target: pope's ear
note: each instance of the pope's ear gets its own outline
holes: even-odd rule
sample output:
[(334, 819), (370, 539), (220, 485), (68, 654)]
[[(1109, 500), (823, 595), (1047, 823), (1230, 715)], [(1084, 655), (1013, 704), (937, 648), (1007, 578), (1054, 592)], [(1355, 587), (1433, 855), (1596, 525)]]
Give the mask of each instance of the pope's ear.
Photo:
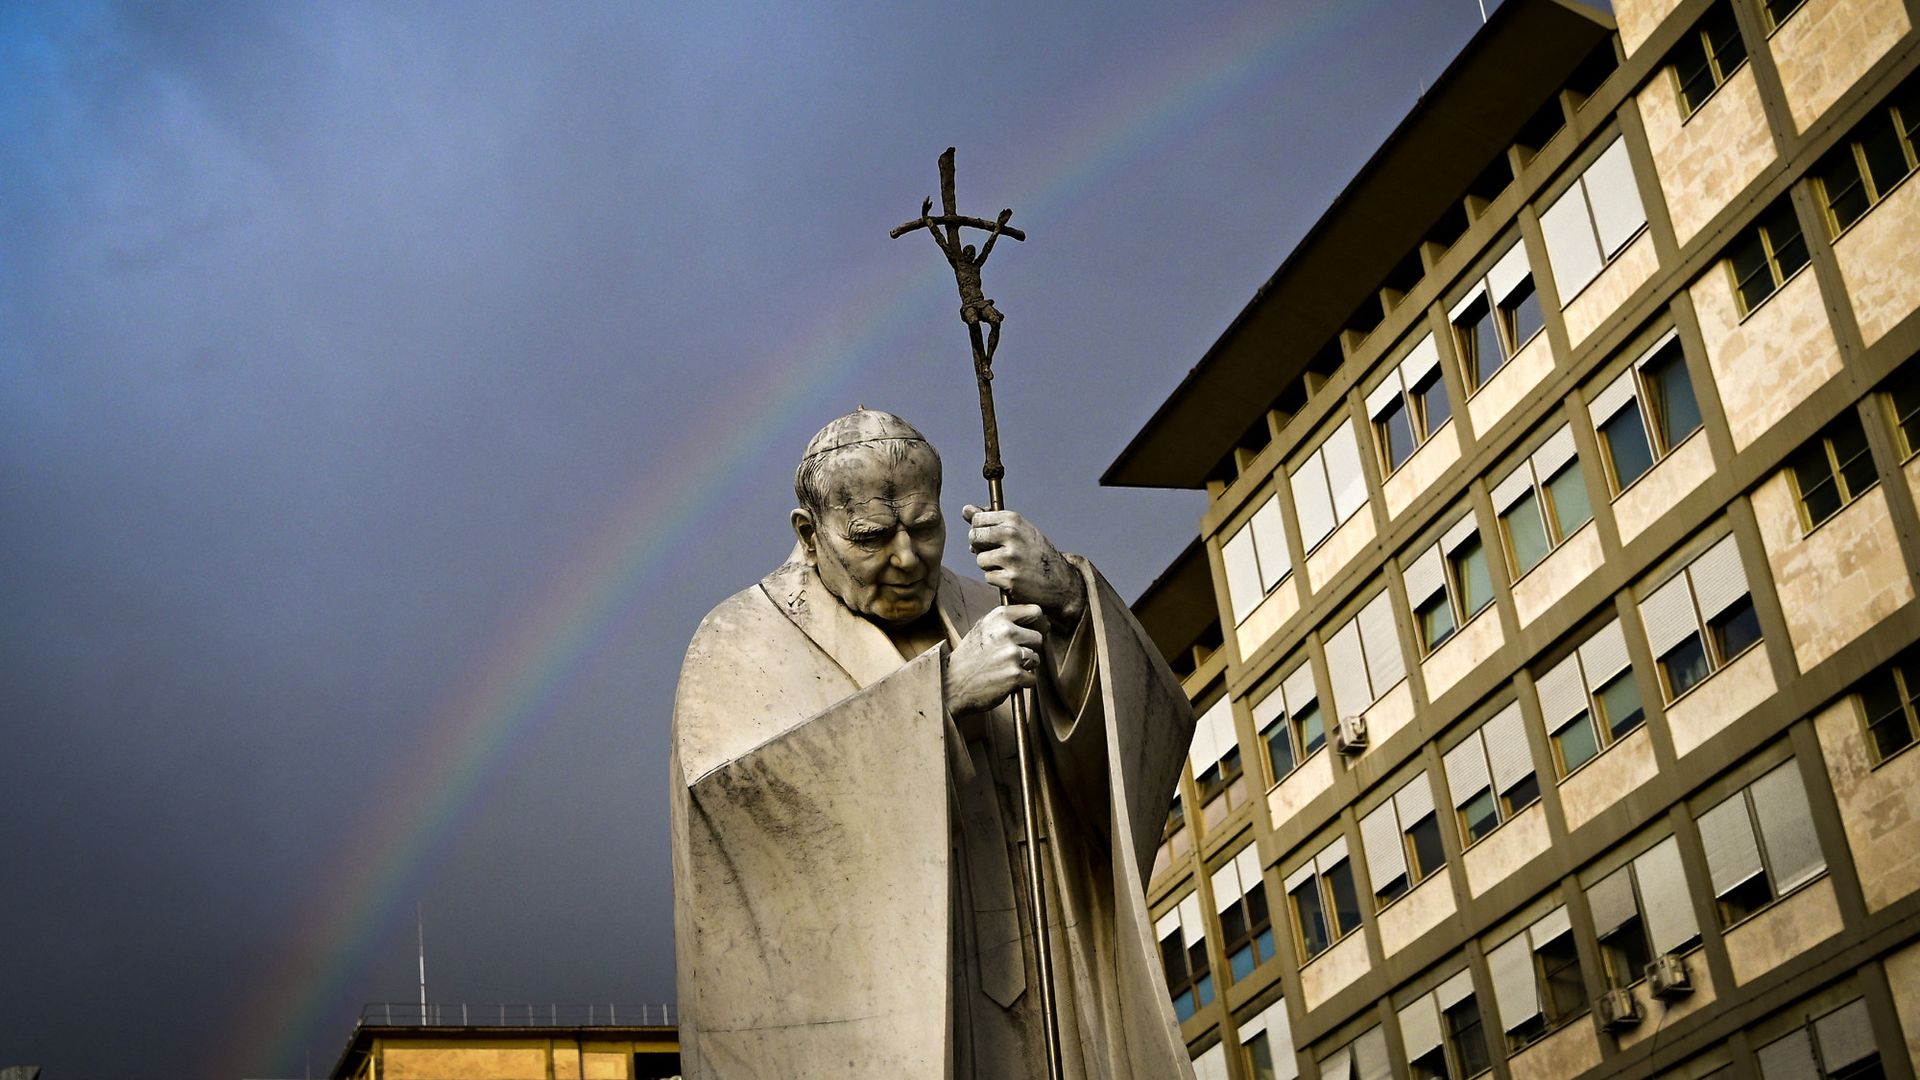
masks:
[(790, 524), (795, 535), (806, 554), (807, 562), (811, 565), (815, 563), (817, 558), (816, 542), (817, 538), (817, 527), (811, 512), (804, 508), (795, 508), (790, 515)]

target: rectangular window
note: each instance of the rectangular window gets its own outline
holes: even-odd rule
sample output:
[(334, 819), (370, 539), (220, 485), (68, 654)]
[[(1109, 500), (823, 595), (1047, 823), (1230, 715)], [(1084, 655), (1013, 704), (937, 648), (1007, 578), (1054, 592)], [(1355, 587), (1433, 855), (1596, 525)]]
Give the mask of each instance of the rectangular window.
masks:
[(1528, 572), (1576, 530), (1591, 520), (1591, 511), (1570, 428), (1563, 425), (1526, 461), (1520, 464), (1492, 489), (1492, 497), (1509, 566), (1516, 579)]
[(1320, 714), (1310, 663), (1302, 663), (1271, 692), (1252, 707), (1253, 719), (1265, 750), (1269, 785), (1276, 784), (1297, 766), (1325, 745), (1325, 727)]
[(1298, 1072), (1288, 1016), (1284, 999), (1279, 999), (1239, 1026), (1243, 1063), (1251, 1080), (1297, 1080)]
[(1480, 281), (1451, 309), (1450, 318), (1467, 393), (1474, 393), (1543, 328), (1544, 322), (1523, 243), (1517, 238)]
[(1742, 315), (1750, 313), (1809, 262), (1808, 250), (1790, 199), (1783, 196), (1729, 246), (1724, 257), (1734, 281), (1734, 289)]
[(1361, 925), (1361, 911), (1348, 853), (1347, 842), (1343, 836), (1327, 845), (1311, 860), (1294, 871), (1284, 882), (1302, 959), (1310, 960)]
[(1443, 1006), (1443, 1018), (1450, 1061), (1460, 1077), (1472, 1077), (1491, 1070), (1491, 1053), (1482, 1017), (1475, 998), (1469, 988), (1452, 1006)]
[(1279, 496), (1275, 493), (1254, 514), (1222, 547), (1230, 603), (1236, 624), (1244, 620), (1291, 572), (1279, 503)]
[(1826, 864), (1813, 828), (1809, 805), (1796, 760), (1790, 759), (1744, 789), (1699, 815), (1697, 823), (1706, 854), (1711, 882), (1724, 927), (1742, 921), (1790, 891), (1824, 873)]
[(1730, 534), (1703, 553), (1680, 572), (1642, 598), (1639, 607), (1668, 702), (1674, 700), (1758, 642), (1762, 638), (1735, 540)]
[(1762, 0), (1761, 7), (1763, 18), (1769, 34), (1773, 32), (1804, 4), (1805, 0)]
[(1367, 398), (1367, 408), (1373, 422), (1383, 474), (1395, 471), (1450, 418), (1450, 407), (1443, 381), (1440, 376), (1438, 351), (1432, 336), (1428, 334)]
[(1161, 957), (1174, 1010), (1178, 1019), (1184, 1021), (1209, 1004), (1214, 996), (1210, 966), (1204, 938), (1205, 932), (1197, 893), (1191, 893), (1159, 919), (1156, 925), (1156, 935), (1160, 943)]
[(1624, 139), (1616, 138), (1571, 186), (1540, 214), (1549, 260), (1563, 307), (1570, 303), (1602, 269), (1644, 228), (1646, 217), (1633, 174)]
[(1814, 168), (1814, 176), (1831, 232), (1837, 236), (1880, 200), (1920, 162), (1916, 155), (1916, 140), (1920, 138), (1920, 78), (1911, 77)]
[(1920, 739), (1920, 649), (1908, 649), (1885, 666), (1870, 673), (1858, 687), (1864, 714), (1866, 740), (1873, 762), (1877, 765)]
[(1325, 642), (1329, 673), (1332, 680), (1333, 705), (1341, 716), (1360, 715), (1405, 678), (1405, 666), (1389, 592), (1382, 590), (1353, 617), (1339, 627)]
[(1857, 999), (1759, 1048), (1756, 1055), (1762, 1080), (1881, 1080), (1885, 1074), (1865, 999)]
[(1623, 988), (1643, 979), (1647, 965), (1658, 955), (1689, 949), (1700, 941), (1675, 838), (1669, 837), (1587, 889), (1587, 898), (1609, 983)]
[(1518, 702), (1508, 705), (1446, 754), (1444, 760), (1449, 792), (1461, 827), (1464, 845), (1472, 845), (1514, 814), (1538, 799), (1538, 787)]
[(1587, 1008), (1587, 994), (1565, 906), (1556, 909), (1486, 954), (1501, 1018), (1507, 1034), (1509, 1051), (1517, 1050), (1538, 1040)]
[(1819, 434), (1794, 453), (1788, 463), (1801, 513), (1803, 529), (1809, 530), (1825, 521), (1879, 481), (1858, 413), (1848, 412), (1843, 414)]
[(1319, 1074), (1322, 1080), (1392, 1080), (1393, 1075), (1388, 1054), (1384, 1029), (1377, 1025), (1319, 1062)]
[(1343, 422), (1337, 425), (1323, 442), (1295, 469), (1288, 474), (1305, 550), (1311, 552), (1354, 513), (1367, 503), (1367, 496), (1358, 443), (1351, 425)]
[(1632, 367), (1593, 396), (1588, 407), (1608, 463), (1613, 491), (1619, 494), (1701, 427), (1701, 419), (1679, 338), (1670, 333), (1646, 352)]
[(1473, 1076), (1491, 1067), (1476, 1001), (1473, 996), (1470, 973), (1463, 970), (1429, 993), (1425, 993), (1397, 1011), (1402, 1037), (1412, 1076), (1420, 1080), (1451, 1080)]
[(1423, 771), (1360, 820), (1361, 838), (1377, 907), (1384, 907), (1445, 864), (1428, 776)]
[(1920, 363), (1909, 363), (1888, 383), (1887, 402), (1892, 413), (1898, 449), (1903, 461), (1920, 451)]
[(1453, 525), (1441, 538), (1402, 570), (1422, 655), (1429, 655), (1492, 601), (1492, 589), (1484, 546), (1480, 540), (1474, 517), (1470, 514)]
[(1668, 58), (1677, 80), (1683, 115), (1690, 115), (1747, 60), (1748, 53), (1737, 26), (1731, 5), (1724, 0), (1711, 8), (1682, 38)]
[(1256, 845), (1251, 843), (1212, 875), (1213, 891), (1222, 933), (1223, 945), (1229, 963), (1228, 980), (1237, 983), (1274, 955), (1275, 943)]
[(1643, 723), (1644, 714), (1630, 664), (1622, 626), (1616, 618), (1599, 629), (1566, 658), (1536, 678), (1535, 686), (1559, 775), (1564, 778)]
[(1248, 788), (1229, 698), (1222, 696), (1203, 712), (1197, 721), (1189, 753), (1190, 766), (1193, 770), (1204, 831), (1218, 826), (1230, 812), (1248, 801)]

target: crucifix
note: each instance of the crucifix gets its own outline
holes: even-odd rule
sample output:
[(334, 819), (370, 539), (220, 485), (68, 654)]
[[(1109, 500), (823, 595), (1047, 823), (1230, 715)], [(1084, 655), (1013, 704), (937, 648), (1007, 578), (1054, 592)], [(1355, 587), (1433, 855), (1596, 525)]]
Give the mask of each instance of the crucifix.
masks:
[[(989, 510), (1004, 509), (1002, 482), (1004, 473), (992, 393), (992, 360), (998, 344), (1003, 316), (983, 291), (981, 270), (1001, 235), (1023, 242), (1026, 234), (1008, 224), (1014, 211), (1004, 208), (993, 221), (957, 213), (955, 184), (955, 149), (950, 147), (938, 158), (942, 214), (933, 216), (931, 196), (923, 200), (920, 216), (889, 230), (894, 239), (924, 228), (952, 267), (961, 301), (961, 319), (968, 329), (979, 396), (985, 449), (983, 475), (989, 487)], [(1021, 691), (1011, 699), (1021, 782), (1020, 800), (1028, 887), (1027, 901), (1032, 923), (1049, 1078), (1061, 1080), (1063, 1073), (1051, 946), (1037, 833), (1039, 782), (1033, 744), (1032, 720), (1037, 714), (1031, 691)], [(984, 230), (988, 234), (978, 249), (961, 241), (961, 228)], [(1002, 605), (1013, 602), (1003, 589)]]

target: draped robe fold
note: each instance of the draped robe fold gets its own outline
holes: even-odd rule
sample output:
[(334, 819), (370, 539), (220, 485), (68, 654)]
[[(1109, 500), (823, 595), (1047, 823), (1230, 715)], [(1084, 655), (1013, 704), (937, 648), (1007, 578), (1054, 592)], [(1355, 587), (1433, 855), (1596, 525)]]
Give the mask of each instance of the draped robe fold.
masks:
[[(1043, 1077), (1011, 720), (1006, 704), (960, 728), (943, 710), (942, 648), (905, 661), (882, 629), (842, 606), (804, 562), (792, 561), (711, 611), (689, 645), (676, 697), (671, 774), (676, 944), (683, 1067), (690, 1080), (793, 1077)], [(1088, 609), (1068, 642), (1048, 638), (1038, 726), (1042, 852), (1065, 1063), (1070, 1077), (1158, 1080), (1191, 1076), (1147, 919), (1144, 883), (1195, 723), (1185, 696), (1125, 604), (1085, 560), (1070, 557), (1087, 585)], [(999, 603), (988, 585), (944, 572), (937, 603), (951, 643)]]

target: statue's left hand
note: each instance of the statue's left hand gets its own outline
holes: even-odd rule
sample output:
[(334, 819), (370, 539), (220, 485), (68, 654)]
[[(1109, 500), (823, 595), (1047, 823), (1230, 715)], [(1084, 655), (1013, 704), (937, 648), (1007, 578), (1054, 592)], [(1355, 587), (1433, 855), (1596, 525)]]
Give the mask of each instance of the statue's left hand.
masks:
[(969, 505), (962, 508), (962, 517), (970, 525), (969, 544), (988, 582), (1010, 594), (1014, 603), (1036, 604), (1043, 608), (1056, 627), (1067, 631), (1077, 624), (1086, 607), (1085, 585), (1078, 571), (1037, 528), (1019, 514), (1010, 510), (992, 511)]

